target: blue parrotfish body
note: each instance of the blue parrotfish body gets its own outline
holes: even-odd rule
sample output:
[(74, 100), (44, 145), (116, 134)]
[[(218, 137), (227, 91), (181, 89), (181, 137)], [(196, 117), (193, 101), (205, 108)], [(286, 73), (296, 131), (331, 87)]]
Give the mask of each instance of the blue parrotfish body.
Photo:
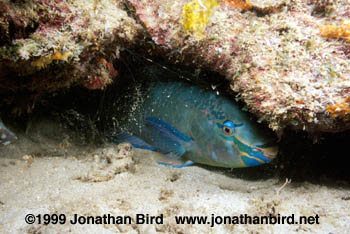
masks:
[(1, 119), (0, 120), (0, 144), (3, 145), (7, 145), (12, 143), (17, 140), (17, 139), (16, 135), (7, 128), (3, 123)]
[(129, 141), (134, 147), (162, 152), (173, 158), (190, 160), (185, 163), (179, 165), (159, 163), (176, 167), (181, 167), (197, 163), (221, 167), (234, 168), (255, 166), (270, 162), (276, 155), (278, 150), (276, 145), (275, 136), (271, 130), (262, 128), (259, 124), (254, 121), (231, 100), (214, 92), (184, 83), (178, 82), (155, 82), (149, 87), (140, 104), (136, 108), (123, 127), (124, 131), (116, 136), (116, 142)]

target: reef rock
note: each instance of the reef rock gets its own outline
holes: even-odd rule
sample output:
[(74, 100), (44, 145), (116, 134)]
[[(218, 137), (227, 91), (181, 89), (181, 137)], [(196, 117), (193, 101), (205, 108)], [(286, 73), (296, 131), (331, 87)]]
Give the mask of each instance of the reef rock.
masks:
[(0, 34), (1, 38), (0, 51), (0, 91), (7, 102), (11, 102), (6, 93), (21, 91), (26, 98), (35, 100), (42, 92), (51, 92), (74, 85), (81, 85), (89, 89), (100, 89), (111, 83), (118, 73), (111, 62), (118, 57), (118, 48), (138, 45), (149, 35), (155, 46), (146, 49), (147, 53), (163, 57), (169, 62), (217, 72), (226, 77), (230, 82), (233, 91), (261, 121), (266, 121), (272, 129), (277, 131), (287, 127), (313, 132), (335, 132), (350, 129), (350, 24), (347, 20), (350, 16), (350, 6), (347, 0), (332, 1), (326, 0), (307, 0), (303, 1), (285, 0), (280, 1), (268, 0), (190, 0), (179, 1), (159, 0), (131, 0), (65, 1), (61, 0), (11, 1), (7, 0), (0, 3)]
[[(120, 47), (129, 46), (133, 43), (135, 36), (139, 35), (140, 26), (122, 10), (121, 2), (110, 0), (86, 1), (79, 0), (71, 1), (56, 0), (14, 1), (5, 0), (0, 2), (0, 91), (3, 100), (9, 103), (15, 102), (15, 105), (28, 105), (26, 110), (31, 111), (35, 102), (43, 93), (53, 93), (61, 89), (76, 85), (80, 85), (90, 89), (99, 89), (103, 88), (117, 77), (118, 72), (111, 63), (118, 57)], [(22, 112), (23, 107), (17, 109)], [(14, 98), (12, 93), (17, 93)]]
[(350, 6), (346, 0), (336, 2), (319, 0), (299, 1), (286, 0), (282, 1), (206, 0), (172, 1), (154, 0), (129, 0), (130, 4), (135, 8), (137, 16), (143, 23), (164, 57), (175, 63), (186, 64), (218, 72), (231, 81), (231, 87), (247, 105), (250, 111), (258, 116), (261, 121), (266, 120), (272, 129), (279, 130), (287, 126), (308, 131), (340, 131), (350, 128), (350, 104), (348, 96), (350, 91), (350, 24), (343, 19), (350, 16)]

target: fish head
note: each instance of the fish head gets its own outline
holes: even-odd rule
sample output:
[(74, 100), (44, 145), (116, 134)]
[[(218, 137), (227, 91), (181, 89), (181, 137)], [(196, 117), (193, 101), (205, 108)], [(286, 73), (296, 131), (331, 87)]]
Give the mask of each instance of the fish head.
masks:
[(16, 141), (17, 139), (16, 135), (9, 130), (9, 129), (5, 127), (1, 120), (0, 121), (0, 144), (5, 145), (11, 144), (12, 143)]
[[(222, 154), (219, 153), (218, 161), (220, 161), (226, 165), (234, 167), (246, 167), (255, 166), (271, 162), (277, 155), (278, 149), (275, 138), (272, 131), (270, 129), (261, 127), (248, 118), (243, 121), (233, 121), (229, 119), (224, 120), (222, 123), (218, 122), (217, 125), (216, 135), (217, 139), (215, 147), (216, 149), (220, 148), (224, 149)], [(218, 150), (216, 151), (221, 152), (222, 150)]]
[(273, 131), (252, 120), (248, 114), (239, 109), (239, 107), (230, 101), (225, 99), (218, 104), (206, 111), (206, 119), (207, 123), (203, 123), (206, 127), (200, 128), (206, 132), (201, 133), (209, 137), (201, 147), (205, 152), (201, 151), (207, 156), (207, 164), (223, 167), (235, 168), (255, 166), (271, 162), (276, 157), (278, 152), (277, 141), (276, 137)]

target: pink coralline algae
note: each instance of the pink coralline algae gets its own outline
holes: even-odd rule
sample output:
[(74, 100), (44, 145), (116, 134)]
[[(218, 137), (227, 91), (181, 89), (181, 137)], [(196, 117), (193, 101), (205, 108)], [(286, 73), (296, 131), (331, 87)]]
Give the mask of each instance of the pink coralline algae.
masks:
[(112, 64), (108, 62), (103, 58), (99, 58), (98, 61), (96, 70), (92, 72), (95, 75), (90, 76), (88, 80), (85, 82), (84, 86), (89, 89), (93, 90), (98, 89), (102, 89), (112, 82), (114, 78), (118, 75), (118, 73), (114, 68)]

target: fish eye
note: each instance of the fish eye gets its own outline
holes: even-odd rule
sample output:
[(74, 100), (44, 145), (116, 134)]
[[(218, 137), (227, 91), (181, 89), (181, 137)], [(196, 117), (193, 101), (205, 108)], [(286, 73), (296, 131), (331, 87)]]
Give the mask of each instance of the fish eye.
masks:
[(230, 128), (226, 126), (224, 126), (223, 129), (223, 133), (226, 135), (231, 136), (233, 132), (233, 129)]
[(233, 134), (235, 126), (233, 122), (228, 120), (223, 123), (223, 128), (222, 128), (224, 135), (229, 136), (231, 136)]

